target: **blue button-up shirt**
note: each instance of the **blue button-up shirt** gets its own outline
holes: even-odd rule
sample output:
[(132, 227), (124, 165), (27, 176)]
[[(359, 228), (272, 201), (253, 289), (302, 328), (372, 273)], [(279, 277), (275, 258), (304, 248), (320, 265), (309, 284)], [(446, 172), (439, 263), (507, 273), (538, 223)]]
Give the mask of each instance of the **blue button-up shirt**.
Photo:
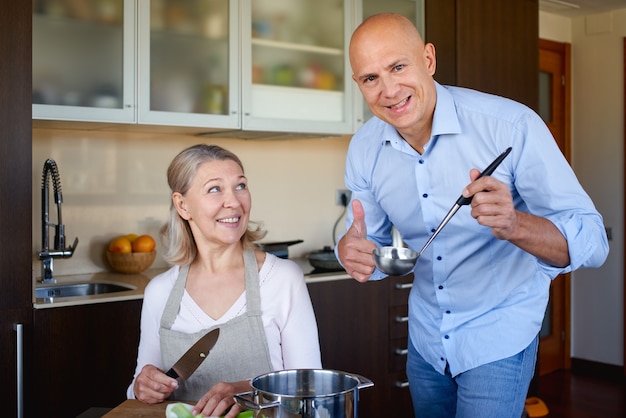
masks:
[[(430, 139), (421, 155), (408, 145), (393, 127), (376, 118), (369, 120), (352, 138), (347, 156), (345, 182), (354, 199), (360, 200), (364, 207), (368, 238), (380, 246), (391, 245), (390, 226), (395, 225), (410, 248), (419, 251), (470, 181), (469, 173), (472, 168), (483, 170), (509, 146), (513, 149), (492, 175), (509, 186), (516, 209), (550, 219), (567, 239), (571, 264), (564, 268), (550, 266), (505, 240), (495, 238), (488, 227), (479, 225), (471, 216), (469, 206), (462, 207), (419, 259), (414, 270), (415, 279), (409, 298), (409, 336), (417, 351), (442, 374), (448, 362), (452, 376), (475, 367), (511, 356), (523, 350), (539, 332), (548, 300), (550, 281), (558, 275), (582, 267), (597, 267), (603, 263), (608, 253), (608, 244), (602, 218), (579, 183), (542, 119), (527, 107), (510, 100), (462, 88), (437, 85), (437, 100)], [(347, 228), (352, 224), (353, 216), (349, 209), (346, 221)], [(383, 278), (384, 274), (377, 270), (372, 276), (373, 280)]]

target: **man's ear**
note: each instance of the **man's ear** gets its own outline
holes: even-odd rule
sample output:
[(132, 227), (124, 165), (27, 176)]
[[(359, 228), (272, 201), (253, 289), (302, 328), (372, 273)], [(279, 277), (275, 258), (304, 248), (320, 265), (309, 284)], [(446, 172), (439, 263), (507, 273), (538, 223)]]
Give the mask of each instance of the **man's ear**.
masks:
[(427, 43), (424, 47), (423, 55), (426, 65), (428, 71), (431, 76), (435, 74), (436, 68), (436, 53), (434, 45), (431, 43)]

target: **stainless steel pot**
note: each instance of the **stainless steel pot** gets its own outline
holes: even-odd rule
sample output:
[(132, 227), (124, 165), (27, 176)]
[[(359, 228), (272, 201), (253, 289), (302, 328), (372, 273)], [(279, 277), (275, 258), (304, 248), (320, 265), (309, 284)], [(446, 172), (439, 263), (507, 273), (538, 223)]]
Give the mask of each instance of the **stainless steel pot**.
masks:
[(373, 386), (373, 382), (361, 376), (333, 370), (317, 369), (294, 369), (273, 372), (256, 377), (251, 381), (252, 391), (235, 395), (235, 402), (246, 409), (253, 409), (255, 417), (272, 418), (276, 417), (285, 418), (299, 417), (314, 418), (357, 418), (359, 389)]

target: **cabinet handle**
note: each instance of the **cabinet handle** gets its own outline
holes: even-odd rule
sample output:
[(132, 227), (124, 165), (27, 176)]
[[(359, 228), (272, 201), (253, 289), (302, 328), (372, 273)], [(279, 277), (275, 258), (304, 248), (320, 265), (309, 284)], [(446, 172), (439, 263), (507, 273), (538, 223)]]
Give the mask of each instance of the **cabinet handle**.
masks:
[(394, 351), (396, 355), (406, 355), (408, 354), (408, 350), (407, 348), (401, 349), (403, 348), (396, 348)]
[(23, 418), (23, 350), (23, 324), (19, 323), (13, 325), (16, 332), (16, 355), (17, 383), (16, 389), (17, 391), (17, 418)]
[(409, 318), (408, 316), (396, 316), (395, 319), (395, 321), (399, 323), (403, 323), (408, 322)]
[(408, 388), (409, 386), (409, 381), (407, 380), (403, 381), (396, 381), (395, 383), (395, 387), (400, 388)]
[(401, 290), (411, 289), (413, 284), (412, 282), (408, 283), (396, 283), (395, 286), (396, 289)]

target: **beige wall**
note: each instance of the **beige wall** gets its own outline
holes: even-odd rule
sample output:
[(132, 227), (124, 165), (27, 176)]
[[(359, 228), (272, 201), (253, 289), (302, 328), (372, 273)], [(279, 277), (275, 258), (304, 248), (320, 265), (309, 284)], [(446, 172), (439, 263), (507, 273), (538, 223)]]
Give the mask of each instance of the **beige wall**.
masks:
[[(64, 201), (62, 211), (68, 244), (78, 237), (80, 242), (73, 258), (54, 260), (55, 275), (66, 275), (96, 272), (107, 269), (103, 256), (106, 244), (114, 236), (129, 233), (149, 233), (156, 237), (160, 227), (167, 217), (169, 206), (169, 189), (166, 182), (166, 169), (172, 158), (185, 147), (201, 142), (212, 142), (234, 151), (243, 160), (253, 199), (252, 219), (263, 223), (269, 233), (265, 240), (270, 241), (302, 239), (303, 243), (290, 247), (290, 255), (298, 256), (332, 244), (332, 229), (343, 208), (335, 205), (335, 189), (343, 189), (343, 172), (349, 139), (345, 137), (283, 141), (244, 140), (228, 139), (214, 140), (187, 135), (98, 132), (89, 130), (66, 130), (33, 128), (33, 255), (41, 248), (41, 188), (43, 163), (48, 158), (54, 159), (59, 167)], [(39, 261), (33, 257), (34, 277), (41, 277)], [(166, 266), (158, 257), (153, 267)], [(56, 219), (56, 207), (51, 206), (52, 219)], [(337, 231), (344, 229), (343, 221)]]
[(594, 201), (599, 211), (603, 214), (606, 226), (612, 229), (613, 238), (610, 242), (610, 255), (601, 269), (586, 269), (575, 272), (572, 279), (572, 357), (616, 365), (623, 365), (624, 318), (624, 291), (623, 286), (624, 268), (623, 251), (624, 189), (624, 96), (623, 39), (626, 35), (626, 7), (613, 12), (568, 19), (540, 12), (540, 38), (571, 43), (572, 61), (572, 164), (581, 182)]

